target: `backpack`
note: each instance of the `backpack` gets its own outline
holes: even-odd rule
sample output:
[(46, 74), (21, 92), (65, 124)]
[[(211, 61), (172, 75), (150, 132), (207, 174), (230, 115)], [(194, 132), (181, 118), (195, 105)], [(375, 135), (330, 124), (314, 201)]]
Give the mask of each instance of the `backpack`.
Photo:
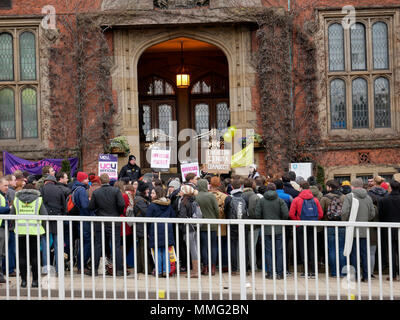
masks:
[(327, 197), (332, 200), (327, 209), (327, 216), (328, 220), (335, 221), (341, 221), (342, 209), (343, 203), (340, 198), (341, 197), (335, 196), (331, 197)]
[(200, 219), (202, 218), (202, 213), (201, 209), (199, 205), (196, 201), (193, 201), (191, 204), (191, 218)]
[(248, 219), (248, 215), (246, 202), (243, 197), (239, 197), (231, 196), (230, 209), (230, 218), (233, 219)]
[(317, 205), (313, 198), (311, 199), (304, 199), (301, 211), (300, 219), (303, 220), (318, 220), (318, 218), (319, 218)]
[(79, 209), (74, 200), (75, 192), (79, 187), (77, 187), (69, 196), (68, 194), (67, 201), (67, 213), (70, 215), (79, 215)]

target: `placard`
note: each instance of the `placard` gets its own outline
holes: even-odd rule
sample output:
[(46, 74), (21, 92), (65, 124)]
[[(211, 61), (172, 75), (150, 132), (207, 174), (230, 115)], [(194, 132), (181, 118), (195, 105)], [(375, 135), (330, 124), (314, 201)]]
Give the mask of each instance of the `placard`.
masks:
[(156, 169), (169, 169), (170, 165), (170, 150), (152, 148), (151, 151), (151, 168)]
[(231, 150), (221, 149), (212, 149), (206, 151), (206, 171), (210, 173), (229, 173), (231, 169)]
[(181, 163), (181, 169), (182, 177), (182, 181), (186, 181), (186, 179), (185, 178), (188, 173), (192, 173), (196, 174), (197, 177), (200, 177), (199, 169), (199, 165), (198, 162), (195, 162), (191, 163)]
[(98, 172), (99, 176), (104, 173), (108, 174), (109, 178), (118, 180), (118, 156), (114, 154), (99, 154), (99, 167)]
[(294, 172), (296, 173), (296, 177), (303, 177), (306, 181), (311, 175), (312, 177), (312, 163), (304, 162), (306, 163), (290, 163), (289, 170)]

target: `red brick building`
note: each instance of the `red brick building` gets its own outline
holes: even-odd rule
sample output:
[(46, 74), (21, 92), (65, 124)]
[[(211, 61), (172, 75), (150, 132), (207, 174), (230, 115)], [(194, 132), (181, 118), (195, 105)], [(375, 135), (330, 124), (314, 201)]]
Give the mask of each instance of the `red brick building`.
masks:
[[(351, 179), (359, 176), (365, 178), (378, 174), (390, 177), (400, 166), (400, 100), (400, 5), (398, 1), (352, 1), (355, 11), (343, 7), (350, 3), (339, 1), (192, 0), (124, 0), (52, 1), (51, 6), (46, 1), (0, 0), (0, 148), (25, 159), (36, 160), (51, 156), (58, 157), (79, 156), (83, 170), (96, 171), (98, 153), (104, 152), (111, 138), (122, 135), (126, 137), (141, 166), (147, 168), (146, 149), (153, 138), (148, 134), (151, 129), (161, 129), (170, 136), (175, 135), (169, 121), (176, 121), (176, 132), (189, 128), (199, 132), (213, 128), (221, 129), (234, 125), (239, 129), (253, 129), (274, 145), (275, 153), (266, 153), (262, 147), (255, 150), (255, 160), (261, 172), (275, 173), (287, 169), (288, 162), (309, 161), (324, 168), (326, 178)], [(179, 89), (175, 78), (183, 65), (190, 74), (190, 86)], [(265, 29), (274, 31), (260, 36), (263, 22), (273, 19)], [(293, 20), (296, 28), (285, 29)], [(184, 137), (178, 142), (178, 148), (184, 144)], [(171, 172), (178, 171), (179, 167), (173, 166)], [(278, 138), (270, 139), (275, 131)], [(120, 164), (127, 160), (121, 155)], [(280, 42), (280, 50), (273, 47)]]

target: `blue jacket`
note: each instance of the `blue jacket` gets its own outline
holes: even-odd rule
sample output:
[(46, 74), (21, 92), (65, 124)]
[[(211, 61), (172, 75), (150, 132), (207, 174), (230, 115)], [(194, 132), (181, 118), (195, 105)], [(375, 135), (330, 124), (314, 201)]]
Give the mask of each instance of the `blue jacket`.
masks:
[(276, 191), (280, 199), (284, 200), (289, 210), (290, 210), (290, 207), (293, 200), (293, 197), (289, 194), (285, 193), (283, 189), (277, 189)]
[[(8, 214), (10, 213), (10, 209), (8, 196), (3, 193), (0, 190), (0, 194), (5, 198), (6, 202), (5, 206), (0, 206), (0, 214)], [(4, 223), (5, 220), (3, 220), (1, 224), (1, 227), (3, 227), (5, 226)]]
[[(165, 199), (160, 199), (156, 200), (150, 204), (148, 208), (146, 213), (146, 217), (172, 218), (175, 217), (175, 212), (172, 208), (170, 204), (170, 200)], [(157, 240), (158, 248), (165, 247), (165, 223), (157, 223)], [(155, 248), (155, 241), (154, 228), (155, 228), (152, 222), (149, 227), (149, 244), (150, 248)], [(168, 224), (168, 246), (174, 245), (174, 239), (173, 226), (172, 224)]]
[(74, 201), (78, 208), (81, 216), (88, 216), (92, 215), (92, 214), (88, 207), (89, 207), (89, 199), (87, 189), (90, 188), (86, 185), (80, 182), (76, 181), (72, 188), (73, 193), (75, 189), (77, 189), (74, 194)]

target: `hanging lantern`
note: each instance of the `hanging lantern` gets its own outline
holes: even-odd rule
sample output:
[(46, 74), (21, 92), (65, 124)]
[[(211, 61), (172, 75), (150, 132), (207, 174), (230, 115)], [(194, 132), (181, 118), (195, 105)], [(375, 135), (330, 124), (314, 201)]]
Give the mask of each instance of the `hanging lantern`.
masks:
[(181, 41), (181, 65), (176, 76), (176, 84), (178, 88), (188, 88), (190, 85), (190, 75), (187, 71), (184, 66), (183, 49), (183, 41)]

